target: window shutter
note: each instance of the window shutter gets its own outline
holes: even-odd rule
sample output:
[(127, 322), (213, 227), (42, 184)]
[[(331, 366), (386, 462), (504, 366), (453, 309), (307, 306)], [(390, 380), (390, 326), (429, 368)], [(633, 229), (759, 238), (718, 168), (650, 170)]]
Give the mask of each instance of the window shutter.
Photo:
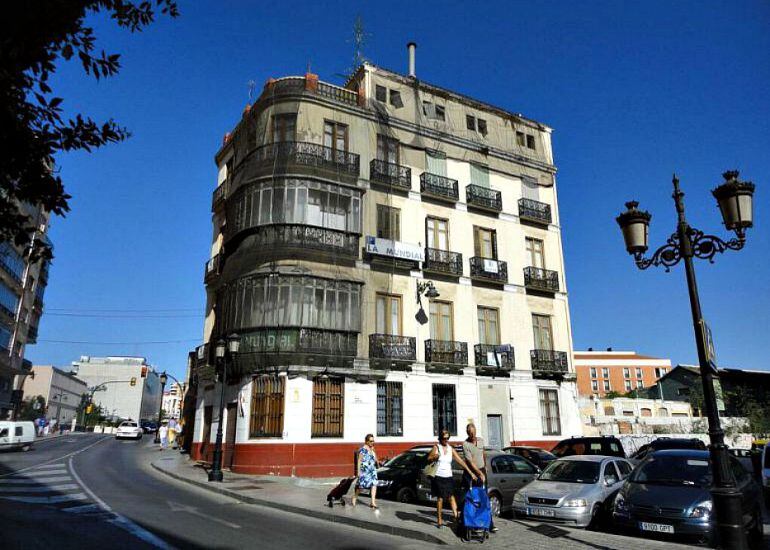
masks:
[(478, 256), (482, 256), (481, 249), (481, 242), (480, 231), (478, 227), (474, 227), (474, 255), (478, 257)]

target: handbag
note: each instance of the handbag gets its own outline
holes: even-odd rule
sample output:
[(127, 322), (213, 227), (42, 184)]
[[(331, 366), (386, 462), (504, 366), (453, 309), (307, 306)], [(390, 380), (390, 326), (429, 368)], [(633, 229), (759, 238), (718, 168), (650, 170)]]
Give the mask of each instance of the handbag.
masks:
[(432, 462), (430, 462), (423, 468), (423, 472), (426, 476), (431, 477), (435, 477), (438, 469), (439, 462), (438, 458)]

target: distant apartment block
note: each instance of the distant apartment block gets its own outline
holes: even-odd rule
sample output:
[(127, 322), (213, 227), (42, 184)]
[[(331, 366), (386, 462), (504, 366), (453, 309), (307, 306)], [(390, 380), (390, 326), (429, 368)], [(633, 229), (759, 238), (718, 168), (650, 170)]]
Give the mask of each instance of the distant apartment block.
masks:
[(164, 417), (179, 419), (180, 417), (182, 402), (184, 395), (183, 387), (175, 381), (163, 394), (162, 408), (164, 412)]
[(573, 356), (577, 380), (578, 393), (582, 397), (596, 396), (603, 397), (612, 392), (624, 394), (634, 390), (639, 390), (654, 385), (656, 381), (672, 369), (670, 359), (663, 359), (639, 354), (633, 351), (594, 351), (589, 349), (588, 351), (575, 351)]
[(76, 377), (73, 373), (65, 371), (54, 366), (35, 365), (30, 372), (35, 376), (31, 376), (25, 381), (23, 401), (29, 401), (40, 395), (44, 398), (47, 407), (47, 411), (40, 411), (41, 415), (45, 414), (48, 419), (57, 419), (60, 424), (69, 425), (76, 416), (83, 397), (88, 391), (87, 383)]

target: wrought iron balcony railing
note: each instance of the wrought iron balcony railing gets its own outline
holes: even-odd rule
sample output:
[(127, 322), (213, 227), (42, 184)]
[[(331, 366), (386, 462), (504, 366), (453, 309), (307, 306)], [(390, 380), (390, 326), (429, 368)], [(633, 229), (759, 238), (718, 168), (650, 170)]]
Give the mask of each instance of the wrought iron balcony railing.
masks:
[(387, 186), (394, 190), (405, 192), (411, 191), (411, 169), (405, 166), (376, 159), (373, 159), (370, 164), (370, 182)]
[(225, 179), (213, 192), (212, 197), (212, 212), (216, 211), (219, 207), (224, 205), (228, 194), (229, 188), (229, 179)]
[(519, 210), (519, 215), (521, 219), (545, 225), (550, 224), (552, 220), (551, 211), (551, 206), (548, 204), (525, 198), (521, 198), (518, 202)]
[(29, 326), (27, 333), (27, 342), (28, 344), (32, 344), (36, 343), (38, 335), (38, 327), (36, 326)]
[(534, 377), (541, 377), (562, 376), (568, 372), (568, 360), (566, 352), (542, 349), (536, 349), (530, 351), (531, 366)]
[(536, 290), (555, 293), (559, 291), (559, 279), (558, 272), (550, 270), (528, 266), (524, 268), (524, 282), (526, 288)]
[(218, 254), (211, 258), (205, 263), (204, 282), (209, 283), (215, 279), (219, 275), (221, 271), (222, 259), (222, 254)]
[(485, 344), (476, 344), (474, 347), (475, 365), (481, 367), (485, 367), (506, 369), (510, 370), (514, 368), (515, 361), (513, 348), (509, 345)]
[(421, 194), (431, 197), (451, 202), (455, 202), (459, 200), (458, 181), (446, 177), (425, 172), (420, 175), (421, 189)]
[(502, 212), (502, 206), (501, 192), (485, 187), (473, 184), (466, 185), (466, 201), (469, 206), (473, 206), (482, 209), (495, 212)]
[(253, 162), (255, 170), (264, 169), (271, 171), (285, 171), (291, 168), (323, 170), (353, 177), (358, 177), (360, 170), (360, 160), (359, 155), (314, 143), (294, 141), (287, 141), (267, 144), (255, 149), (244, 162), (247, 170)]
[(246, 230), (254, 235), (253, 248), (267, 256), (278, 257), (288, 254), (292, 256), (301, 255), (303, 251), (325, 252), (331, 255), (341, 256), (349, 259), (358, 257), (360, 236), (357, 234), (328, 228), (297, 224), (273, 224), (254, 227)]
[(396, 335), (380, 334), (369, 334), (369, 357), (373, 359), (386, 359), (396, 361), (416, 361), (416, 339), (412, 337)]
[(462, 254), (449, 251), (431, 248), (426, 248), (425, 253), (425, 260), (423, 263), (423, 270), (459, 277), (463, 276), (463, 261)]
[(425, 346), (425, 361), (428, 363), (437, 363), (453, 365), (468, 365), (468, 351), (466, 342), (437, 340), (433, 339), (429, 339), (424, 342)]
[(472, 257), (470, 260), (471, 277), (476, 279), (500, 283), (508, 283), (507, 263), (499, 260), (480, 257)]
[(263, 328), (243, 331), (240, 335), (241, 339), (241, 346), (239, 354), (300, 354), (321, 357), (355, 357), (357, 353), (357, 333), (305, 327), (295, 327), (293, 328)]

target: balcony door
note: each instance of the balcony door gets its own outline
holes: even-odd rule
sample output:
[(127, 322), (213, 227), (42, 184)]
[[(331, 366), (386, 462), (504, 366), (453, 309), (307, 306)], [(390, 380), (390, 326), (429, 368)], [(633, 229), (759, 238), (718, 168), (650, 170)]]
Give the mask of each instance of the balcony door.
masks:
[(331, 121), (325, 121), (324, 128), (324, 145), (326, 148), (324, 151), (324, 157), (328, 160), (333, 160), (339, 163), (345, 163), (345, 154), (348, 150), (348, 126), (346, 125)]
[(534, 337), (535, 349), (542, 350), (552, 350), (553, 348), (551, 317), (546, 315), (532, 314)]
[(499, 325), (499, 313), (497, 309), (485, 307), (478, 307), (477, 312), (479, 336), (479, 344), (496, 345), (500, 344)]
[(296, 120), (297, 116), (294, 112), (287, 114), (279, 114), (273, 116), (273, 142), (291, 142), (295, 141), (296, 127)]
[(399, 164), (399, 142), (397, 139), (382, 135), (377, 135), (377, 160), (378, 160), (393, 164)]
[(432, 340), (449, 341), (453, 341), (453, 307), (451, 302), (435, 301), (430, 301), (430, 336)]
[(445, 154), (437, 151), (426, 150), (426, 167), (429, 174), (445, 177), (447, 176), (447, 163)]
[(448, 236), (448, 220), (429, 217), (426, 220), (426, 240), (428, 248), (445, 251), (449, 251)]
[(376, 333), (380, 334), (395, 335), (400, 335), (402, 332), (402, 311), (401, 296), (386, 294), (377, 294), (376, 301)]
[(483, 258), (493, 259), (497, 259), (496, 240), (496, 234), (495, 230), (479, 227), (474, 227), (474, 246), (475, 256)]
[(541, 269), (545, 269), (544, 248), (544, 243), (542, 240), (529, 237), (525, 238), (527, 257), (530, 263), (527, 265)]

